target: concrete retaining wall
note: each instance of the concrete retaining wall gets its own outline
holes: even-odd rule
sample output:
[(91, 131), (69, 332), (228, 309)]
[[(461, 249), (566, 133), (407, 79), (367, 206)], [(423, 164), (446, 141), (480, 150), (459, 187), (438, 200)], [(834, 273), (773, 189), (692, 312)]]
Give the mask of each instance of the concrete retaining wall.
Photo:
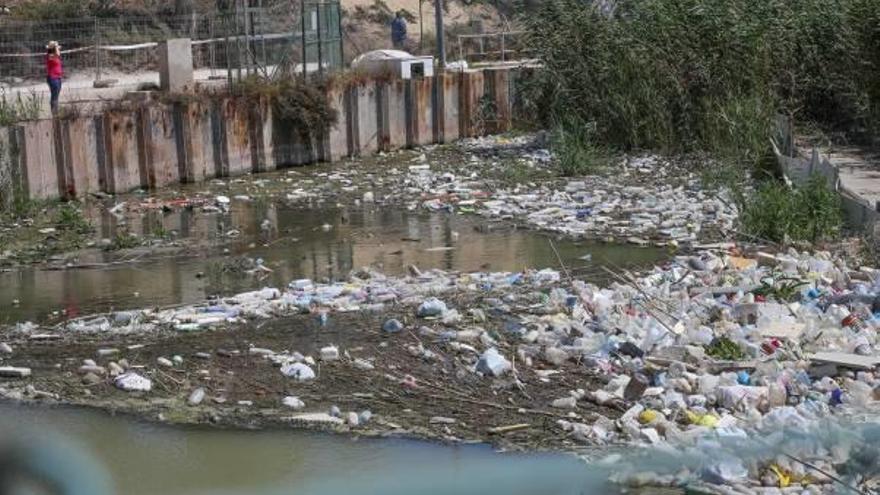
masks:
[[(441, 74), (433, 78), (370, 82), (328, 89), (328, 98), (338, 115), (337, 123), (326, 133), (304, 132), (274, 118), (271, 106), (267, 101), (255, 103), (232, 97), (171, 103), (145, 102), (132, 109), (112, 109), (100, 115), (28, 122), (0, 130), (0, 207), (8, 207), (16, 200), (45, 199), (72, 199), (99, 191), (114, 194), (140, 188), (154, 189), (182, 182), (198, 182), (214, 177), (227, 177), (291, 166), (442, 142), (509, 129), (512, 110), (509, 69)], [(487, 100), (496, 112), (489, 118), (485, 112)]]

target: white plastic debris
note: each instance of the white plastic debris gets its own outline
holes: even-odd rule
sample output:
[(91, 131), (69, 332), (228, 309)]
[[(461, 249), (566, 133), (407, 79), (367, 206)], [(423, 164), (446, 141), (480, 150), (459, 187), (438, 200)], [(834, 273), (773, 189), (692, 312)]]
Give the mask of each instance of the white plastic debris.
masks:
[(288, 408), (295, 410), (300, 410), (305, 408), (305, 404), (302, 400), (297, 397), (293, 396), (287, 396), (282, 399), (282, 405)]
[(499, 353), (497, 349), (493, 347), (484, 352), (480, 357), (476, 367), (477, 371), (486, 375), (498, 377), (513, 369), (511, 363)]
[(114, 381), (115, 386), (120, 389), (131, 392), (143, 392), (150, 391), (152, 387), (152, 381), (149, 379), (133, 372), (128, 372), (117, 377)]
[(311, 380), (316, 377), (315, 373), (311, 367), (303, 363), (293, 363), (281, 367), (281, 373), (286, 376), (301, 382)]

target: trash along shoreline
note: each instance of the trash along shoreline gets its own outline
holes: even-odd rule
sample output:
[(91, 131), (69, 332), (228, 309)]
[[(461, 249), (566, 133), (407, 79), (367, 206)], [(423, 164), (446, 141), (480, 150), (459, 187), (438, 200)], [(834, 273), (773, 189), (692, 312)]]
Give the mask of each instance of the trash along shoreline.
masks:
[[(655, 158), (629, 159), (614, 179), (601, 176), (489, 189), (475, 170), (464, 175), (432, 167), (425, 155), (415, 154), (406, 168), (355, 186), (350, 175), (325, 176), (325, 184), (340, 182), (353, 202), (384, 205), (379, 182), (401, 194), (388, 202), (416, 209), (478, 215), (571, 236), (588, 236), (679, 247), (678, 257), (638, 273), (596, 263), (615, 282), (601, 287), (580, 279), (563, 264), (508, 272), (463, 272), (411, 266), (406, 276), (388, 276), (371, 269), (354, 270), (345, 280), (292, 280), (285, 284), (192, 304), (85, 316), (46, 327), (24, 321), (0, 330), (0, 396), (5, 400), (96, 407), (161, 422), (242, 427), (304, 428), (374, 436), (401, 436), (455, 443), (489, 443), (508, 450), (596, 453), (637, 446), (627, 458), (613, 452), (597, 462), (622, 465), (614, 481), (626, 487), (664, 487), (708, 493), (837, 493), (845, 487), (866, 494), (876, 489), (880, 450), (870, 439), (880, 410), (879, 354), (876, 331), (880, 326), (880, 272), (851, 262), (844, 246), (832, 251), (774, 251), (726, 240), (738, 214), (720, 194), (704, 192), (697, 178)], [(490, 169), (499, 149), (497, 138), (463, 144), (479, 165)], [(290, 202), (308, 204), (340, 196), (303, 187), (286, 193)], [(510, 148), (531, 167), (543, 167), (547, 152)], [(638, 453), (670, 459), (668, 463), (623, 464)], [(231, 199), (218, 200), (208, 205), (221, 215)]]
[[(877, 421), (875, 331), (879, 324), (880, 290), (874, 269), (852, 266), (826, 252), (741, 252), (735, 247), (723, 246), (675, 259), (644, 274), (614, 273), (619, 281), (604, 289), (566, 276), (564, 268), (507, 273), (463, 273), (413, 269), (408, 277), (390, 277), (367, 271), (354, 272), (347, 281), (327, 284), (298, 279), (282, 289), (268, 288), (186, 307), (122, 312), (74, 320), (51, 330), (26, 323), (3, 332), (2, 396), (9, 400), (86, 405), (166, 422), (251, 427), (281, 426), (345, 432), (358, 435), (395, 435), (451, 442), (488, 442), (507, 449), (577, 451), (605, 446), (638, 445), (650, 448), (695, 449), (727, 438), (756, 438), (767, 427), (804, 429), (830, 419)], [(838, 481), (779, 456), (749, 464), (727, 457), (692, 474), (695, 479), (750, 489), (803, 483), (823, 492)], [(828, 474), (853, 460), (835, 447), (801, 453), (804, 462)], [(657, 474), (654, 482), (680, 483)], [(644, 474), (622, 480), (646, 483)]]

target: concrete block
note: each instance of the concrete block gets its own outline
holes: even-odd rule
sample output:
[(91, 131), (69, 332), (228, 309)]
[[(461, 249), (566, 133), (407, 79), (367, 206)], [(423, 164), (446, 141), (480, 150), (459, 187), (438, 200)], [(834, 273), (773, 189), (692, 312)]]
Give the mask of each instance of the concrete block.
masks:
[(39, 120), (22, 124), (21, 160), (24, 180), (24, 190), (28, 199), (58, 199), (61, 193), (59, 186), (59, 166), (56, 159), (54, 120)]
[(158, 46), (159, 60), (160, 87), (163, 91), (175, 93), (188, 92), (194, 89), (192, 53), (191, 40), (186, 38), (172, 39), (160, 42)]
[(485, 94), (485, 81), (483, 72), (463, 72), (458, 76), (461, 78), (460, 91), (460, 137), (475, 137), (485, 134), (485, 117), (481, 108), (483, 98)]
[(378, 108), (380, 121), (379, 132), (379, 150), (384, 151), (390, 151), (402, 148), (407, 145), (407, 139), (406, 82), (402, 80), (395, 80), (378, 84)]
[(457, 74), (443, 73), (435, 77), (434, 94), (434, 141), (438, 143), (450, 143), (460, 138), (460, 103), (459, 98), (461, 78)]
[(173, 108), (167, 105), (148, 105), (140, 108), (138, 112), (139, 119), (138, 146), (139, 168), (142, 172), (146, 187), (153, 189), (179, 183), (181, 178), (178, 157), (178, 144), (176, 136), (178, 132), (174, 125)]
[(253, 171), (262, 172), (275, 170), (284, 161), (280, 159), (274, 148), (276, 143), (274, 132), (275, 121), (270, 102), (266, 99), (261, 99), (259, 103), (252, 106), (250, 115), (251, 131), (251, 142), (253, 161)]
[(431, 144), (434, 138), (433, 127), (433, 79), (413, 79), (407, 81), (406, 109), (407, 113), (407, 146), (412, 147)]
[(211, 123), (211, 108), (210, 104), (199, 102), (190, 102), (190, 103), (175, 105), (173, 109), (175, 121), (174, 127), (180, 131), (175, 134), (178, 159), (178, 166), (181, 182), (193, 183), (202, 181), (214, 176), (214, 147)]
[(102, 190), (102, 184), (98, 156), (98, 148), (104, 144), (95, 119), (90, 117), (59, 121), (56, 129), (61, 133), (56, 142), (56, 154), (62, 160), (64, 169), (64, 197), (70, 199), (84, 196), (88, 194)]
[(117, 112), (109, 112), (104, 114), (101, 124), (104, 144), (103, 148), (99, 153), (99, 170), (108, 193), (121, 193), (145, 186), (145, 181), (142, 181), (141, 172), (139, 167), (137, 117), (135, 113)]
[(250, 173), (253, 169), (253, 162), (251, 150), (251, 134), (249, 105), (244, 99), (234, 98), (229, 98), (221, 101), (221, 116), (223, 127), (223, 134), (222, 139), (225, 146), (225, 175), (234, 176)]
[(348, 113), (346, 104), (347, 98), (345, 97), (346, 91), (340, 88), (330, 88), (327, 93), (327, 97), (331, 105), (337, 112), (337, 119), (335, 124), (319, 138), (320, 143), (316, 159), (323, 161), (336, 161), (349, 154), (348, 145)]
[(350, 152), (354, 155), (367, 155), (378, 151), (378, 131), (379, 125), (377, 88), (374, 84), (352, 86), (348, 110), (351, 114), (349, 121), (352, 126), (351, 132), (353, 139)]

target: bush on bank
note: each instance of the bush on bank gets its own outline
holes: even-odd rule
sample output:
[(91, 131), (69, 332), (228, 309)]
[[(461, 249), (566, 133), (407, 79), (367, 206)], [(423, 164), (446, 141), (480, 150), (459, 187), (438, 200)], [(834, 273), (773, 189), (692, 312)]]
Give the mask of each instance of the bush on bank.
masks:
[(531, 97), (543, 123), (548, 126), (559, 115), (573, 116), (595, 124), (596, 140), (619, 150), (648, 149), (670, 152), (707, 151), (746, 171), (766, 159), (775, 115), (782, 112), (797, 122), (812, 122), (826, 130), (845, 132), (848, 139), (865, 139), (880, 123), (880, 10), (878, 0), (620, 0), (612, 14), (580, 0), (548, 0), (523, 19), (528, 29), (529, 45), (545, 65), (533, 83)]
[(791, 188), (782, 182), (774, 181), (764, 181), (744, 205), (741, 214), (741, 221), (748, 234), (778, 243), (797, 241), (815, 242), (834, 238), (838, 235), (842, 225), (841, 202), (839, 195), (829, 187), (824, 177), (816, 175), (801, 187)]

